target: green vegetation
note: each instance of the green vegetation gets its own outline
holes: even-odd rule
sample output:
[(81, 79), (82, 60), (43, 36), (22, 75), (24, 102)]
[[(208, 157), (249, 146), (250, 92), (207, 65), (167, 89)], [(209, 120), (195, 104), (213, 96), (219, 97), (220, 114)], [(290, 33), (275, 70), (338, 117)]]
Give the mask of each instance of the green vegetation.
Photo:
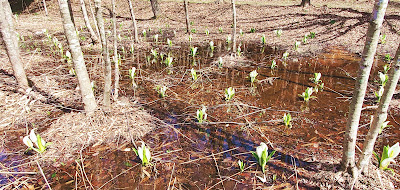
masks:
[[(48, 146), (52, 144), (51, 142), (47, 142), (46, 144), (45, 140), (38, 134), (35, 134), (35, 130), (36, 130), (35, 128), (30, 131), (30, 135), (26, 136), (23, 138), (23, 142), (28, 148), (33, 150), (41, 154), (42, 153), (46, 150)], [(34, 146), (35, 144), (35, 148)]]
[(237, 164), (238, 164), (240, 171), (243, 172), (245, 167), (245, 163), (241, 160), (238, 160)]
[(149, 164), (150, 164), (152, 158), (151, 155), (150, 150), (146, 147), (144, 142), (143, 141), (141, 147), (138, 147), (138, 149), (132, 148), (136, 155), (139, 156), (139, 157), (141, 161), (143, 166), (145, 166)]
[(281, 29), (277, 29), (279, 30), (274, 30), (274, 32), (277, 37), (281, 37), (281, 36), (283, 32)]
[(312, 97), (312, 93), (314, 92), (314, 90), (312, 87), (308, 87), (303, 93), (299, 95), (305, 102), (309, 102), (310, 99), (315, 98), (317, 97), (313, 96)]
[(252, 73), (251, 71), (249, 75), (251, 83), (254, 83), (256, 80), (256, 76), (257, 78), (258, 74), (256, 70), (253, 70)]
[(291, 128), (292, 124), (291, 123), (292, 118), (290, 113), (285, 114), (287, 113), (285, 113), (283, 117), (283, 121), (285, 125), (286, 126)]
[(206, 108), (205, 106), (202, 106), (202, 109), (198, 109), (196, 113), (196, 118), (199, 123), (204, 123), (202, 122), (206, 121), (207, 117)]
[(269, 155), (268, 153), (268, 149), (267, 145), (263, 142), (256, 148), (256, 152), (252, 152), (253, 155), (256, 159), (258, 163), (261, 167), (262, 169), (262, 171), (265, 175), (265, 167), (267, 163), (274, 154), (277, 151), (272, 151)]
[(225, 89), (225, 99), (226, 101), (230, 101), (233, 97), (235, 94), (235, 89), (232, 87), (228, 87), (230, 88)]
[(161, 86), (157, 85), (156, 88), (156, 90), (158, 94), (161, 98), (163, 98), (167, 96), (166, 93), (167, 87), (165, 86)]
[(384, 146), (383, 151), (381, 157), (379, 157), (374, 151), (374, 154), (377, 159), (379, 164), (379, 168), (383, 170), (389, 170), (393, 172), (394, 172), (393, 169), (389, 168), (388, 167), (391, 162), (395, 162), (394, 158), (395, 158), (399, 155), (400, 151), (399, 141), (396, 144), (391, 147), (388, 146), (390, 145)]

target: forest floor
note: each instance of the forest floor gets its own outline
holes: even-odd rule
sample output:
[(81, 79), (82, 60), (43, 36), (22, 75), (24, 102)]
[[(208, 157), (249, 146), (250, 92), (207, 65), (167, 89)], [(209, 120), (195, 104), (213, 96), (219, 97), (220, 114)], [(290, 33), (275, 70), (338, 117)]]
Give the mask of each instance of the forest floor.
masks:
[[(19, 163), (26, 162), (35, 167), (35, 162), (28, 158), (23, 158), (25, 147), (14, 144), (22, 144), (22, 139), (34, 126), (49, 141), (55, 145), (47, 151), (41, 159), (46, 167), (60, 167), (55, 162), (49, 165), (50, 160), (63, 160), (67, 163), (73, 163), (86, 147), (104, 144), (115, 144), (116, 149), (121, 149), (134, 139), (139, 139), (150, 131), (165, 123), (145, 109), (135, 99), (123, 98), (113, 103), (112, 113), (97, 112), (96, 116), (87, 119), (81, 111), (82, 107), (76, 79), (67, 78), (68, 70), (66, 66), (60, 65), (63, 61), (55, 56), (45, 56), (34, 48), (35, 42), (45, 40), (44, 28), (48, 30), (51, 36), (56, 36), (67, 48), (57, 2), (47, 1), (49, 16), (45, 16), (41, 3), (33, 3), (16, 17), (16, 31), (23, 37), (21, 51), (27, 74), (35, 86), (32, 92), (23, 91), (17, 87), (5, 49), (1, 46), (0, 57), (0, 133), (0, 162), (3, 155), (18, 155)], [(276, 0), (270, 1), (248, 0), (246, 1), (237, 1), (237, 21), (238, 41), (260, 43), (263, 35), (267, 40), (267, 44), (300, 57), (313, 57), (330, 47), (339, 47), (353, 54), (360, 56), (364, 47), (368, 25), (374, 1), (338, 0), (334, 1), (312, 0), (312, 7), (299, 7), (300, 1)], [(185, 14), (182, 2), (162, 1), (159, 5), (159, 16), (154, 20), (149, 1), (133, 1), (141, 43), (135, 45), (135, 51), (151, 47), (150, 43), (143, 40), (142, 31), (147, 30), (149, 36), (162, 31), (164, 33), (163, 38), (170, 38), (174, 44), (187, 43), (190, 35), (186, 33)], [(211, 40), (225, 40), (232, 32), (232, 19), (231, 4), (226, 2), (218, 4), (208, 1), (199, 1), (189, 4), (189, 13), (193, 42), (197, 44), (207, 44)], [(381, 61), (389, 53), (393, 58), (400, 41), (400, 1), (392, 0), (389, 4), (381, 32), (387, 38), (379, 43), (376, 59)], [(335, 174), (337, 167), (327, 168), (322, 167), (320, 175), (298, 180), (310, 187), (325, 189), (339, 189), (350, 180)], [(371, 165), (371, 172), (355, 187), (361, 189), (370, 188), (395, 189), (393, 184), (400, 184), (399, 175), (392, 176), (386, 173), (381, 174)], [(131, 46), (132, 24), (127, 1), (117, 1), (117, 17), (118, 29), (125, 45)], [(89, 36), (85, 29), (78, 1), (74, 1), (73, 8), (76, 26), (86, 38), (81, 41), (85, 51), (99, 51), (99, 46), (91, 46)], [(98, 81), (97, 86), (102, 86), (102, 77), (97, 75), (103, 71), (96, 61), (89, 62), (91, 79)], [(24, 184), (30, 189), (32, 178), (20, 177), (13, 184), (1, 183), (9, 188)], [(301, 45), (298, 50), (294, 50), (295, 41), (300, 41), (311, 32), (315, 32), (316, 37)], [(103, 2), (105, 22), (110, 26), (110, 2)], [(338, 164), (340, 158), (334, 155), (328, 160), (317, 160), (323, 163), (327, 162)], [(95, 95), (100, 106), (102, 101), (100, 89)], [(283, 30), (282, 37), (277, 37), (274, 31), (279, 29)], [(6, 163), (0, 166), (1, 171), (7, 170)], [(139, 127), (133, 128), (120, 126), (129, 126), (134, 124)], [(68, 128), (72, 126), (78, 127), (72, 131)], [(309, 177), (314, 174), (302, 174)], [(44, 181), (36, 182), (43, 185)], [(112, 31), (109, 26), (106, 31)], [(380, 177), (382, 181), (375, 180)], [(206, 35), (206, 29), (210, 34)], [(239, 31), (244, 32), (240, 36)]]

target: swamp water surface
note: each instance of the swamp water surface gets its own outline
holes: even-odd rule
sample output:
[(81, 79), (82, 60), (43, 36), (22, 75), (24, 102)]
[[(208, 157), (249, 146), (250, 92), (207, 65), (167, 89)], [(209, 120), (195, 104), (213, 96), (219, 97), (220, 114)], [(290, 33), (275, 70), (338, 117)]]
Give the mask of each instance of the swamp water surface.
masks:
[[(208, 46), (192, 45), (199, 47), (197, 56), (190, 55), (190, 46), (186, 45), (169, 47), (156, 44), (152, 46), (158, 53), (158, 57), (143, 51), (128, 55), (123, 59), (122, 66), (121, 96), (134, 97), (154, 115), (164, 121), (165, 126), (160, 126), (141, 139), (150, 147), (153, 157), (153, 165), (142, 168), (139, 160), (132, 151), (128, 152), (103, 147), (98, 150), (88, 150), (85, 154), (85, 168), (90, 184), (80, 181), (74, 181), (73, 170), (65, 168), (60, 170), (50, 181), (57, 184), (56, 188), (93, 187), (107, 189), (166, 189), (174, 187), (181, 189), (250, 189), (263, 187), (263, 183), (254, 176), (262, 176), (261, 170), (251, 153), (262, 142), (267, 143), (269, 149), (278, 151), (268, 163), (266, 173), (267, 185), (279, 188), (290, 188), (296, 184), (294, 168), (302, 168), (296, 173), (304, 178), (309, 178), (311, 173), (321, 169), (321, 162), (333, 169), (333, 163), (339, 161), (342, 149), (342, 143), (349, 103), (358, 67), (359, 58), (337, 47), (329, 49), (315, 57), (289, 57), (286, 61), (281, 57), (284, 52), (252, 43), (242, 45), (242, 56), (234, 57), (228, 54), (229, 48), (223, 41), (216, 41), (216, 48), (212, 53)], [(317, 72), (322, 73), (322, 80), (325, 85), (324, 90), (312, 95), (316, 97), (306, 104), (299, 96), (306, 88), (316, 86), (308, 80)], [(388, 135), (378, 141), (380, 147), (396, 140), (400, 135), (391, 129)], [(196, 111), (206, 105), (208, 117), (205, 123), (197, 124)], [(133, 89), (131, 80), (127, 77), (129, 67), (137, 67), (137, 74), (135, 81), (138, 87)], [(233, 100), (225, 101), (224, 90), (232, 86), (236, 92)], [(286, 127), (282, 121), (284, 113), (291, 113), (293, 119), (291, 128)], [(378, 87), (371, 84), (366, 104), (375, 105), (375, 100), (371, 94)], [(156, 85), (167, 86), (166, 97), (160, 98), (155, 89)], [(258, 72), (257, 81), (252, 85), (248, 76), (253, 69)], [(368, 124), (372, 111), (364, 111), (361, 124)], [(168, 54), (173, 57), (173, 67), (165, 66), (164, 61)], [(237, 165), (237, 160), (243, 160), (246, 165), (245, 171), (241, 173)], [(192, 80), (190, 71), (193, 67), (199, 76), (197, 80)], [(277, 69), (269, 68), (273, 59), (277, 62)], [(372, 72), (376, 74), (383, 65), (377, 65)], [(219, 56), (223, 61), (222, 67), (218, 66)], [(366, 125), (362, 125), (360, 132), (366, 132)], [(391, 122), (396, 130), (399, 126)]]

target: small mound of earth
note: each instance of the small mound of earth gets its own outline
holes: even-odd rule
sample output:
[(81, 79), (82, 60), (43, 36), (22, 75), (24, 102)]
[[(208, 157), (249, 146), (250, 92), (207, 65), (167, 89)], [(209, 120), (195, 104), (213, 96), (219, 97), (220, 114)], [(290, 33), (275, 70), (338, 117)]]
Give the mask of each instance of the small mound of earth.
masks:
[(113, 143), (122, 144), (127, 141), (139, 138), (156, 127), (155, 119), (151, 115), (134, 102), (126, 98), (112, 104), (112, 109), (108, 114), (101, 111), (96, 112), (93, 116), (86, 116), (85, 114), (77, 112), (66, 113), (50, 125), (43, 136), (53, 143), (48, 151), (45, 152), (46, 156), (53, 157), (59, 157), (65, 159), (71, 158), (89, 145), (93, 147), (103, 144), (109, 144)]

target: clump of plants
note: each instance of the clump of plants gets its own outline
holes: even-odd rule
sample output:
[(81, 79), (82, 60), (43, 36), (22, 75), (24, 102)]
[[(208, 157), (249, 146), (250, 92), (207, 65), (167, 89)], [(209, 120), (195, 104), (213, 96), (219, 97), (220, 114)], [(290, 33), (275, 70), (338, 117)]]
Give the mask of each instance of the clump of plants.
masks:
[(283, 32), (281, 29), (277, 29), (279, 30), (274, 30), (274, 32), (277, 37), (281, 37), (281, 36)]
[(299, 98), (300, 97), (306, 102), (310, 102), (308, 101), (312, 99), (317, 97), (313, 96), (312, 97), (312, 93), (314, 92), (314, 89), (311, 87), (309, 87), (301, 94), (299, 94)]
[(283, 117), (283, 121), (285, 126), (291, 128), (292, 126), (291, 122), (292, 118), (290, 113), (285, 114), (287, 113), (285, 113)]
[(243, 172), (245, 167), (245, 163), (241, 160), (238, 160), (237, 164), (238, 164), (240, 171)]
[(277, 151), (272, 151), (269, 155), (268, 152), (268, 146), (263, 142), (262, 142), (259, 144), (261, 145), (256, 148), (256, 152), (252, 152), (253, 155), (256, 159), (258, 163), (262, 169), (263, 177), (256, 176), (263, 182), (266, 182), (265, 169), (267, 163), (272, 157), (275, 153)]
[(250, 82), (253, 84), (256, 80), (256, 76), (257, 78), (258, 74), (256, 70), (252, 70), (254, 71), (251, 71), (249, 75), (250, 79)]
[(230, 88), (225, 89), (225, 99), (226, 101), (230, 101), (233, 97), (235, 94), (235, 89), (232, 87), (228, 87)]
[(264, 46), (266, 43), (266, 39), (265, 35), (262, 35), (261, 40), (261, 42)]
[(324, 84), (321, 79), (322, 74), (320, 73), (314, 73), (314, 77), (310, 78), (309, 80), (316, 85), (315, 86), (314, 88), (316, 93), (317, 92), (320, 90), (323, 90), (324, 86)]
[(400, 151), (399, 141), (396, 144), (390, 147), (389, 145), (385, 146), (384, 145), (383, 151), (381, 157), (374, 152), (374, 154), (377, 159), (379, 164), (379, 168), (383, 170), (389, 170), (393, 172), (394, 173), (393, 169), (389, 168), (388, 167), (391, 162), (395, 162), (394, 158), (395, 158), (399, 155)]
[(152, 159), (151, 154), (149, 148), (146, 147), (144, 142), (142, 142), (141, 147), (138, 147), (138, 149), (132, 148), (132, 149), (135, 153), (140, 159), (142, 163), (143, 166), (147, 166), (149, 163), (150, 165), (150, 163)]
[(157, 85), (156, 88), (157, 94), (158, 92), (159, 97), (163, 98), (167, 96), (166, 93), (167, 88), (168, 87), (164, 86)]
[(40, 154), (44, 152), (47, 148), (49, 146), (53, 143), (49, 142), (46, 142), (40, 135), (35, 133), (36, 128), (35, 130), (35, 128), (31, 130), (29, 135), (24, 137), (23, 139), (23, 143), (27, 146), (28, 146), (28, 149), (33, 150)]
[(198, 77), (196, 70), (192, 68), (190, 72), (191, 72), (192, 79), (195, 81), (199, 78)]
[(202, 108), (197, 110), (196, 114), (196, 118), (199, 124), (200, 123), (204, 123), (202, 122), (206, 121), (207, 117), (206, 108), (205, 106), (202, 106)]

